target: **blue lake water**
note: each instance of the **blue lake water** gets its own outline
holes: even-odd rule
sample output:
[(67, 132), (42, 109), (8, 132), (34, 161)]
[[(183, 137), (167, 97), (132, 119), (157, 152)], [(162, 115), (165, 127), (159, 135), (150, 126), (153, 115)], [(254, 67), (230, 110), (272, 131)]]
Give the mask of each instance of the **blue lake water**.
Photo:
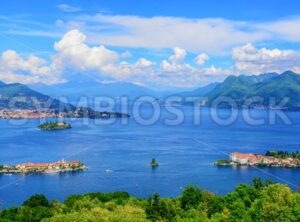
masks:
[[(287, 113), (293, 124), (285, 125), (280, 121), (274, 125), (266, 124), (262, 126), (249, 126), (240, 116), (236, 122), (228, 126), (220, 126), (212, 121), (209, 110), (205, 109), (201, 114), (201, 124), (193, 125), (193, 107), (181, 107), (185, 114), (184, 122), (176, 126), (169, 126), (164, 123), (165, 119), (173, 116), (162, 108), (162, 116), (155, 124), (148, 126), (141, 125), (132, 117), (128, 119), (128, 124), (123, 125), (119, 119), (112, 124), (104, 120), (97, 120), (96, 124), (92, 119), (88, 125), (80, 120), (69, 120), (73, 128), (69, 130), (50, 132), (44, 132), (37, 129), (38, 120), (31, 120), (25, 123), (21, 120), (0, 120), (0, 163), (7, 164), (15, 164), (23, 162), (51, 162), (63, 159), (70, 160), (80, 160), (90, 168), (84, 172), (56, 174), (14, 175), (0, 175), (0, 198), (4, 207), (21, 204), (28, 197), (37, 193), (43, 193), (50, 199), (57, 199), (62, 200), (71, 194), (101, 191), (126, 191), (133, 195), (145, 197), (157, 191), (163, 196), (176, 196), (180, 194), (182, 188), (188, 184), (196, 184), (205, 189), (222, 194), (230, 191), (239, 183), (251, 181), (254, 176), (271, 179), (283, 183), (287, 183), (295, 190), (300, 183), (300, 169), (270, 168), (244, 168), (216, 167), (213, 163), (218, 159), (228, 158), (227, 154), (233, 151), (263, 153), (269, 149), (282, 149), (290, 151), (300, 150), (300, 120), (299, 113)], [(253, 111), (254, 116), (268, 119), (268, 111)], [(152, 170), (149, 163), (154, 156), (161, 165), (156, 169)], [(149, 114), (146, 108), (145, 117)], [(227, 111), (223, 111), (225, 116)]]

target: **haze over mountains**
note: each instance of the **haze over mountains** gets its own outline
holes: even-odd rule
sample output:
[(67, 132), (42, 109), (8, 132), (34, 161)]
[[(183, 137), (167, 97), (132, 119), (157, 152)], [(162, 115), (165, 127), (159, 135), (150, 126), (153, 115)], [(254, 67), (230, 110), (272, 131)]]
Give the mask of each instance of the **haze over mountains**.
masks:
[(140, 86), (132, 83), (123, 82), (107, 83), (101, 83), (94, 81), (79, 81), (81, 82), (73, 81), (69, 82), (50, 86), (43, 84), (38, 84), (30, 85), (31, 88), (35, 90), (51, 96), (57, 98), (63, 96), (67, 97), (70, 101), (74, 101), (78, 100), (81, 96), (85, 96), (92, 99), (96, 96), (102, 96), (115, 98), (119, 98), (123, 96), (127, 97), (131, 99), (134, 99), (141, 96), (147, 95), (151, 95), (155, 96), (157, 93), (145, 87)]
[[(185, 91), (180, 93), (171, 93), (169, 94), (184, 97), (204, 97), (208, 98), (206, 105), (209, 106), (217, 99), (221, 97), (229, 97), (235, 101), (241, 108), (249, 98), (260, 97), (260, 101), (252, 101), (252, 106), (258, 106), (269, 107), (269, 97), (275, 98), (278, 103), (286, 98), (290, 100), (286, 103), (285, 108), (298, 110), (300, 106), (300, 75), (291, 71), (287, 71), (279, 75), (276, 73), (269, 73), (256, 76), (248, 76), (244, 75), (236, 76), (230, 76), (221, 83), (212, 83), (206, 86), (189, 91)], [(118, 99), (123, 96), (133, 100), (142, 96), (152, 96), (156, 98), (163, 98), (163, 94), (131, 83), (117, 82), (104, 84), (93, 81), (86, 81), (76, 82), (74, 81), (50, 86), (38, 84), (28, 86), (20, 84), (6, 84), (0, 81), (0, 107), (7, 107), (11, 98), (14, 98), (16, 102), (13, 104), (17, 107), (26, 108), (31, 108), (35, 106), (32, 97), (36, 98), (40, 107), (45, 107), (48, 100), (53, 98), (66, 97), (71, 101), (76, 100), (81, 96), (86, 96), (93, 98), (96, 96), (106, 96)], [(62, 104), (58, 99), (53, 99), (52, 108)]]
[(221, 83), (217, 83), (218, 82), (214, 83), (211, 83), (205, 86), (201, 87), (198, 88), (191, 91), (186, 91), (175, 94), (175, 95), (183, 97), (196, 97), (203, 96), (207, 94), (212, 91), (215, 87), (219, 85)]

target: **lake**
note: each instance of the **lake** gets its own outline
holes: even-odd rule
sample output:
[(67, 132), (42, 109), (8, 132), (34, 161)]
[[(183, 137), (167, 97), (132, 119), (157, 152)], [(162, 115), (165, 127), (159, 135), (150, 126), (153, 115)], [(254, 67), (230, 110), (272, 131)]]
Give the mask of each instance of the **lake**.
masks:
[[(19, 205), (27, 198), (36, 193), (43, 193), (50, 199), (64, 200), (68, 195), (90, 192), (126, 191), (133, 195), (145, 197), (158, 191), (162, 197), (173, 197), (179, 195), (183, 187), (189, 184), (195, 184), (214, 193), (224, 194), (232, 190), (237, 184), (251, 181), (254, 176), (289, 184), (295, 190), (300, 183), (300, 169), (272, 168), (258, 168), (246, 167), (242, 168), (220, 167), (213, 166), (215, 160), (227, 158), (231, 151), (264, 153), (269, 149), (274, 149), (292, 151), (300, 150), (300, 117), (298, 112), (287, 113), (293, 124), (287, 125), (279, 121), (275, 124), (265, 124), (261, 126), (251, 126), (244, 121), (240, 114), (237, 120), (233, 124), (226, 126), (220, 126), (212, 120), (209, 109), (204, 109), (201, 113), (201, 124), (193, 124), (193, 107), (181, 107), (185, 115), (184, 121), (180, 125), (170, 126), (165, 124), (164, 120), (173, 116), (161, 106), (162, 113), (158, 121), (148, 126), (138, 124), (136, 118), (130, 117), (127, 124), (122, 124), (120, 119), (113, 123), (108, 120), (84, 120), (69, 120), (73, 128), (69, 130), (45, 132), (36, 128), (40, 120), (30, 120), (25, 123), (21, 120), (0, 120), (0, 163), (7, 164), (15, 164), (25, 162), (52, 162), (63, 159), (70, 160), (78, 160), (87, 165), (89, 169), (83, 172), (24, 175), (0, 175), (0, 198), (3, 207)], [(253, 116), (268, 119), (270, 111), (257, 110), (253, 111)], [(154, 170), (150, 167), (151, 158), (156, 158), (160, 165)], [(143, 116), (149, 116), (151, 111), (146, 107)], [(226, 111), (219, 111), (226, 116)], [(90, 121), (89, 125), (85, 121)]]

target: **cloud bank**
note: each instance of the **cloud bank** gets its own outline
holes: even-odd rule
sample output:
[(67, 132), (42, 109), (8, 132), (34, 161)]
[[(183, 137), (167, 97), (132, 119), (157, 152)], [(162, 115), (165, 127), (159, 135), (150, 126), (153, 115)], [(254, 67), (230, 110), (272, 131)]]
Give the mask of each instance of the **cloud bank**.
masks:
[(154, 17), (148, 17), (121, 15), (98, 14), (96, 15), (80, 15), (72, 18), (72, 21), (68, 20), (62, 20), (59, 27), (67, 29), (78, 27), (87, 34), (90, 43), (94, 44), (100, 42), (106, 45), (137, 48), (152, 48), (156, 49), (180, 47), (190, 52), (199, 53), (204, 52), (211, 55), (219, 55), (230, 54), (232, 48), (249, 43), (256, 43), (266, 41), (285, 41), (300, 42), (300, 30), (294, 27), (300, 27), (300, 19), (296, 17), (284, 19), (278, 21), (264, 22), (237, 21), (218, 18), (205, 18), (197, 19), (174, 17), (164, 17), (160, 16)]
[[(234, 65), (223, 67), (219, 67), (215, 64), (206, 64), (210, 60), (212, 56), (202, 52), (198, 54), (192, 53), (188, 50), (178, 46), (173, 48), (173, 53), (158, 62), (145, 57), (138, 58), (134, 61), (128, 62), (127, 58), (133, 55), (130, 51), (118, 52), (100, 44), (94, 45), (88, 44), (87, 37), (84, 33), (76, 29), (65, 32), (60, 40), (56, 41), (53, 46), (55, 53), (47, 60), (40, 58), (35, 55), (22, 56), (13, 50), (8, 50), (2, 53), (0, 60), (0, 79), (7, 82), (36, 83), (54, 84), (64, 82), (73, 78), (69, 73), (74, 73), (74, 75), (88, 75), (92, 72), (94, 80), (103, 81), (126, 81), (152, 87), (161, 87), (170, 88), (174, 87), (183, 88), (194, 87), (207, 84), (216, 81), (221, 81), (229, 75), (248, 74), (258, 74), (266, 72), (282, 72), (289, 69), (300, 72), (300, 53), (296, 51), (275, 49), (257, 48), (251, 43), (235, 47), (231, 51), (231, 58)], [(193, 56), (194, 58), (188, 60), (187, 56)]]

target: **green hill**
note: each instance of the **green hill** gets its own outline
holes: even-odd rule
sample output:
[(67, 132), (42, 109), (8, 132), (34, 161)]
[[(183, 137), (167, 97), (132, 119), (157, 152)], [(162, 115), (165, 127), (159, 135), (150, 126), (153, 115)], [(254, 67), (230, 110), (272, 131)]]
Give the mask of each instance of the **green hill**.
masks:
[(116, 112), (96, 111), (88, 107), (78, 107), (74, 106), (69, 103), (65, 103), (51, 97), (38, 92), (30, 88), (25, 85), (17, 83), (15, 84), (5, 84), (0, 82), (0, 109), (33, 109), (38, 110), (43, 109), (50, 110), (57, 112), (64, 112), (67, 117), (71, 117), (80, 118), (87, 117), (95, 119), (96, 118), (115, 118), (129, 117), (129, 115), (124, 113)]
[(72, 105), (61, 102), (46, 95), (40, 93), (31, 89), (25, 85), (17, 83), (13, 84), (5, 84), (0, 81), (0, 108), (34, 109), (38, 108), (42, 108), (58, 110), (64, 109), (69, 107), (74, 108)]
[(295, 73), (291, 71), (287, 71), (279, 75), (272, 74), (268, 74), (257, 76), (231, 76), (227, 78), (224, 82), (220, 84), (214, 89), (205, 96), (208, 98), (208, 105), (212, 105), (215, 100), (221, 97), (228, 97), (232, 99), (241, 107), (245, 104), (246, 100), (256, 97), (260, 97), (262, 101), (257, 101), (252, 105), (259, 106), (269, 106), (269, 102), (270, 98), (274, 98), (278, 105), (278, 103), (288, 97), (289, 101), (285, 107), (280, 108), (295, 109), (300, 109), (300, 75)]

